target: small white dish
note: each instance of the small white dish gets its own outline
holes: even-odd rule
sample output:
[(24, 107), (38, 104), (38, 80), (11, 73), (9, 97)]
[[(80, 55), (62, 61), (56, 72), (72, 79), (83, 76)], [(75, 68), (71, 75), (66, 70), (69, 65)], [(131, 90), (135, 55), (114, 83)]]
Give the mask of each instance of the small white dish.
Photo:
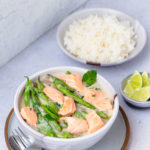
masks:
[[(113, 103), (114, 103), (113, 112), (112, 116), (104, 127), (97, 131), (89, 135), (75, 138), (69, 139), (57, 138), (46, 136), (35, 130), (25, 123), (20, 114), (19, 109), (19, 105), (22, 94), (23, 94), (26, 82), (25, 80), (18, 88), (15, 95), (14, 100), (14, 108), (15, 114), (17, 118), (19, 121), (21, 127), (25, 133), (29, 136), (33, 137), (35, 140), (35, 144), (41, 146), (41, 144), (44, 148), (54, 150), (68, 150), (73, 149), (71, 150), (76, 150), (78, 149), (83, 150), (87, 149), (95, 144), (103, 138), (110, 129), (114, 123), (117, 117), (118, 112), (119, 108), (119, 102), (118, 97), (114, 89), (109, 82), (105, 80), (102, 76), (98, 75), (97, 76), (97, 82), (99, 82), (104, 89), (107, 89), (107, 93), (109, 94), (111, 98)], [(40, 76), (50, 73), (54, 75), (63, 74), (67, 71), (69, 70), (70, 72), (82, 75), (86, 72), (87, 72), (87, 69), (84, 69), (76, 67), (58, 67), (54, 68), (51, 68), (38, 72), (30, 77), (30, 80), (34, 81), (35, 80)]]
[[(146, 38), (146, 33), (144, 28), (143, 27), (139, 22), (139, 21), (128, 15), (124, 13), (117, 10), (115, 10), (107, 8), (93, 8), (89, 9), (86, 9), (79, 11), (76, 12), (67, 17), (66, 19), (62, 21), (58, 28), (57, 33), (57, 41), (60, 47), (66, 55), (67, 55), (73, 59), (82, 63), (90, 64), (92, 65), (109, 66), (118, 65), (128, 61), (132, 59), (138, 55), (143, 49), (145, 45), (147, 37)], [(69, 25), (75, 20), (82, 19), (90, 15), (96, 15), (100, 16), (105, 14), (111, 15), (115, 15), (119, 20), (127, 20), (130, 22), (134, 29), (137, 36), (136, 45), (135, 49), (133, 51), (129, 56), (129, 57), (121, 61), (113, 63), (103, 64), (93, 62), (89, 62), (81, 59), (73, 55), (67, 51), (63, 41), (64, 39), (65, 32), (69, 29)]]
[(150, 101), (143, 102), (134, 100), (125, 95), (125, 93), (123, 91), (124, 88), (128, 79), (132, 74), (131, 74), (124, 79), (123, 80), (121, 84), (121, 89), (120, 89), (122, 97), (124, 98), (124, 100), (133, 106), (141, 108), (146, 108), (150, 107)]

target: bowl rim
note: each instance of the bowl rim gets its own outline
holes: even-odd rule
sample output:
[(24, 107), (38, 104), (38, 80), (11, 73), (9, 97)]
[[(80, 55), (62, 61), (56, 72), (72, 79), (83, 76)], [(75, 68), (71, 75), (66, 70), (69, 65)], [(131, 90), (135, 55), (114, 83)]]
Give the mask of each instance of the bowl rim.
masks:
[[(114, 123), (118, 113), (119, 109), (119, 101), (118, 96), (115, 97), (114, 104), (113, 114), (112, 116), (104, 127), (89, 135), (84, 136), (80, 137), (67, 139), (54, 137), (50, 137), (43, 134), (37, 131), (25, 123), (22, 118), (19, 112), (19, 108), (18, 107), (20, 95), (22, 92), (24, 88), (26, 81), (24, 80), (19, 86), (14, 97), (14, 111), (17, 118), (23, 127), (24, 126), (32, 135), (33, 133), (35, 137), (36, 136), (44, 138), (44, 140), (58, 141), (63, 142), (67, 142), (71, 141), (74, 142), (91, 138), (99, 134), (100, 134), (108, 128)], [(87, 71), (88, 69), (81, 68), (77, 67), (73, 67), (64, 66), (60, 67), (54, 67), (42, 70), (33, 74), (34, 75), (32, 75), (28, 77), (32, 80), (38, 76), (38, 75), (42, 75), (47, 72), (52, 71), (63, 69), (65, 70), (66, 68), (69, 69), (80, 70), (81, 73)], [(105, 82), (114, 92), (115, 94), (116, 92), (110, 83), (100, 75), (98, 74), (97, 73), (98, 78), (99, 78)]]
[[(93, 65), (100, 66), (105, 66), (103, 67), (118, 65), (122, 64), (131, 60), (141, 53), (145, 46), (147, 41), (147, 36), (146, 31), (142, 24), (136, 19), (130, 15), (128, 15), (128, 14), (116, 9), (106, 8), (85, 8), (87, 9), (83, 9), (75, 12), (70, 15), (63, 20), (59, 25), (57, 29), (56, 37), (57, 41), (58, 44), (62, 51), (68, 56), (74, 60), (79, 62), (81, 63)], [(71, 20), (75, 20), (71, 18), (77, 15), (80, 15), (82, 13), (89, 12), (93, 12), (95, 11), (105, 11), (117, 13), (123, 16), (125, 16), (129, 18), (139, 24), (139, 25), (143, 31), (143, 33), (144, 37), (143, 35), (144, 42), (140, 45), (142, 45), (141, 49), (133, 54), (132, 56), (132, 51), (130, 55), (130, 56), (126, 58), (123, 60), (117, 62), (109, 63), (103, 63), (93, 62), (89, 62), (85, 60), (79, 58), (75, 56), (69, 52), (67, 50), (61, 42), (60, 37), (60, 33), (64, 24), (68, 21)], [(117, 14), (116, 17), (118, 17)], [(127, 18), (126, 20), (128, 20)]]
[[(125, 94), (123, 90), (123, 85), (126, 80), (131, 76), (134, 75), (132, 74), (134, 73), (130, 74), (123, 79), (121, 83), (120, 91), (122, 96), (124, 97), (126, 101), (131, 102), (133, 104), (134, 103), (135, 104), (139, 104), (143, 105), (150, 104), (150, 101), (144, 101), (146, 102), (141, 101), (137, 101), (133, 99), (132, 99)], [(140, 74), (143, 72), (139, 72)], [(150, 76), (150, 75), (149, 74), (149, 76)]]

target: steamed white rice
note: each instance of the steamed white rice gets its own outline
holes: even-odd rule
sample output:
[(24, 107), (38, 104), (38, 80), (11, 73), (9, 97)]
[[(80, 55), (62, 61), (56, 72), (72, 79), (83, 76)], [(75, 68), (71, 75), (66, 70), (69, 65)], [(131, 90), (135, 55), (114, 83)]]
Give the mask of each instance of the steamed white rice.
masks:
[(64, 44), (69, 52), (79, 58), (87, 61), (101, 63), (109, 63), (118, 62), (128, 57), (130, 53), (134, 50), (136, 43), (135, 36), (136, 38), (135, 33), (133, 28), (130, 24), (129, 21), (119, 21), (116, 16), (109, 15), (105, 15), (101, 17), (95, 16), (88, 16), (87, 18), (78, 20), (73, 22), (69, 27), (69, 29), (65, 34), (64, 40)]

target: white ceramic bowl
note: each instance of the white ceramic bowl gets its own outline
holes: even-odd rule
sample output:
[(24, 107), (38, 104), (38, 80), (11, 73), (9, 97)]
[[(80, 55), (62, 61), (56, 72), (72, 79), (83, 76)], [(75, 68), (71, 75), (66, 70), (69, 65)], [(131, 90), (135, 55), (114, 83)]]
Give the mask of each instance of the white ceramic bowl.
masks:
[[(21, 117), (20, 113), (19, 112), (19, 104), (21, 95), (23, 94), (26, 82), (25, 80), (18, 88), (14, 98), (14, 110), (17, 117), (20, 123), (20, 126), (26, 134), (34, 139), (36, 145), (42, 146), (44, 148), (54, 150), (78, 150), (76, 149), (82, 150), (86, 149), (90, 147), (96, 143), (103, 138), (104, 135), (108, 132), (112, 125), (114, 123), (118, 113), (119, 105), (118, 97), (115, 97), (114, 104), (114, 108), (112, 117), (110, 119), (106, 125), (102, 128), (94, 133), (90, 135), (85, 136), (71, 139), (65, 139), (50, 137), (44, 135), (28, 126)], [(55, 67), (57, 68), (52, 68), (48, 69), (38, 72), (31, 76), (30, 75), (30, 79), (34, 81), (39, 75), (41, 76), (45, 74), (50, 73), (54, 75), (58, 74), (62, 74), (66, 72), (68, 70), (72, 72), (73, 73), (81, 74), (81, 75), (85, 73), (88, 70), (84, 69), (75, 67)], [(117, 93), (115, 91), (108, 81), (107, 81), (102, 77), (99, 74), (97, 77), (97, 80), (101, 85), (105, 89), (107, 89), (108, 93), (112, 98), (112, 100), (114, 99), (114, 95)]]
[[(125, 101), (133, 106), (141, 108), (146, 108), (150, 107), (150, 101), (143, 102), (141, 101), (137, 101), (132, 99), (127, 96), (126, 95), (123, 90), (124, 90), (126, 84), (128, 79), (130, 79), (128, 78), (134, 74), (131, 74), (124, 79), (123, 80), (121, 84), (121, 86), (120, 90), (121, 94)], [(149, 76), (150, 78), (150, 75)]]
[[(64, 20), (62, 22), (59, 26), (57, 32), (57, 41), (61, 49), (62, 49), (64, 53), (73, 59), (80, 62), (93, 65), (109, 66), (121, 64), (130, 60), (137, 56), (142, 50), (144, 48), (146, 41), (146, 34), (145, 30), (141, 24), (140, 25), (139, 21), (128, 15), (124, 13), (117, 10), (115, 10), (107, 8), (93, 8), (89, 9), (85, 9), (80, 11), (78, 11), (74, 13), (69, 16)], [(105, 14), (109, 14), (114, 15), (120, 20), (127, 20), (130, 22), (134, 29), (137, 36), (137, 38), (136, 43), (137, 43), (135, 48), (131, 54), (125, 59), (121, 61), (117, 62), (104, 64), (100, 63), (88, 62), (77, 57), (73, 55), (67, 51), (65, 46), (64, 43), (64, 38), (65, 32), (69, 29), (69, 25), (75, 20), (82, 19), (90, 15), (96, 15), (101, 16)]]

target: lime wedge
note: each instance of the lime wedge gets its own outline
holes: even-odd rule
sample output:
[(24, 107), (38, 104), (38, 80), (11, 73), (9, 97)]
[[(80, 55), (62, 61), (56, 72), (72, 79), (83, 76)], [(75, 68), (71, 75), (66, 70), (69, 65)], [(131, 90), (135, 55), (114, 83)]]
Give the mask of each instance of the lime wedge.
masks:
[(150, 76), (148, 79), (148, 85), (150, 85)]
[(138, 71), (134, 71), (136, 72), (130, 77), (129, 78), (126, 85), (124, 89), (124, 93), (128, 96), (131, 97), (136, 89), (139, 88), (143, 87), (142, 86), (142, 79), (141, 75)]
[(142, 86), (144, 87), (149, 85), (148, 73), (145, 71), (142, 73), (142, 81), (143, 79)]
[(143, 102), (147, 101), (150, 97), (150, 86), (146, 86), (148, 87), (144, 87), (136, 89), (132, 96), (129, 98), (131, 98), (137, 101), (143, 101)]

